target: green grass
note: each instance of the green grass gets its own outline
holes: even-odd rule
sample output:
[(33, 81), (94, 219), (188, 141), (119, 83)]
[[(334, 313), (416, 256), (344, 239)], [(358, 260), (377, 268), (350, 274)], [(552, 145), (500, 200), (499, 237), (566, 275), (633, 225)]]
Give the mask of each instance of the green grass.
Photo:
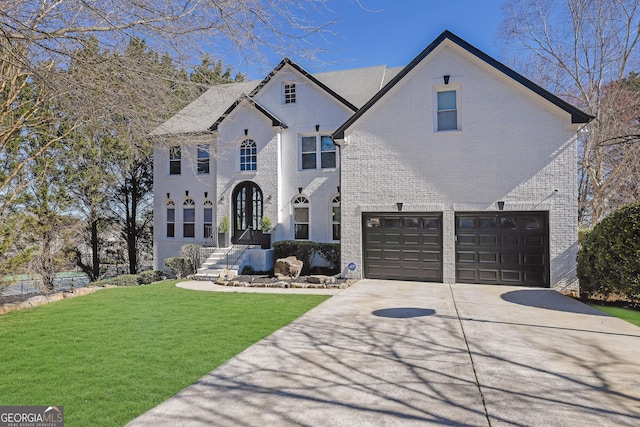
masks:
[(107, 289), (88, 295), (0, 316), (0, 405), (64, 405), (66, 426), (117, 426), (122, 425), (168, 398), (254, 343), (287, 324), (327, 298), (323, 296), (226, 293), (189, 291), (174, 287), (176, 280), (140, 287)]
[(588, 304), (597, 309), (636, 325), (640, 327), (640, 311), (622, 308), (618, 307), (606, 306), (594, 304)]

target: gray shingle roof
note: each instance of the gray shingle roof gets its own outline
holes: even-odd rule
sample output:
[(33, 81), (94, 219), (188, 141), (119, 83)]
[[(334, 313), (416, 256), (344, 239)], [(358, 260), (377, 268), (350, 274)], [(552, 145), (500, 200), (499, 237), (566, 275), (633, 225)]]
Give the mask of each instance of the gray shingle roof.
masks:
[[(249, 94), (264, 81), (258, 80), (244, 82), (218, 85), (212, 87), (198, 98), (152, 132), (151, 136), (200, 133), (209, 132), (210, 127), (215, 123), (245, 94)], [(314, 74), (312, 76), (359, 109), (372, 97), (394, 76), (400, 71), (402, 67), (389, 69), (385, 66), (370, 67), (339, 71), (325, 72)]]

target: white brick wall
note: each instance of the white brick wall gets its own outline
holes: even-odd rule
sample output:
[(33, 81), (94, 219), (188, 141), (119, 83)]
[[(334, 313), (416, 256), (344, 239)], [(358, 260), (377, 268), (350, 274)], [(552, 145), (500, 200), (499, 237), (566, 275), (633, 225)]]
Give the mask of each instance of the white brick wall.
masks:
[[(347, 131), (342, 152), (342, 188), (343, 196), (342, 267), (354, 261), (358, 267), (352, 276), (362, 276), (362, 257), (361, 214), (367, 211), (396, 211), (396, 202), (404, 202), (403, 212), (424, 211), (444, 212), (444, 278), (447, 283), (455, 281), (455, 260), (454, 211), (497, 211), (497, 200), (505, 201), (505, 210), (549, 210), (550, 231), (551, 287), (576, 287), (575, 258), (577, 249), (576, 160), (575, 128), (571, 126), (569, 115), (446, 40)], [(449, 87), (459, 90), (458, 118), (460, 131), (434, 132), (434, 89), (443, 88), (443, 75), (451, 75)]]

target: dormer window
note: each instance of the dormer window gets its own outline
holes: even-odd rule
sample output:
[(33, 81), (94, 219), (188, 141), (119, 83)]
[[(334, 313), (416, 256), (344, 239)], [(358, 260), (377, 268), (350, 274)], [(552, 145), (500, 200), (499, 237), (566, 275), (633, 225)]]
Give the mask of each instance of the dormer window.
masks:
[(296, 103), (296, 86), (295, 82), (287, 82), (283, 83), (283, 87), (282, 100), (283, 104), (287, 105)]

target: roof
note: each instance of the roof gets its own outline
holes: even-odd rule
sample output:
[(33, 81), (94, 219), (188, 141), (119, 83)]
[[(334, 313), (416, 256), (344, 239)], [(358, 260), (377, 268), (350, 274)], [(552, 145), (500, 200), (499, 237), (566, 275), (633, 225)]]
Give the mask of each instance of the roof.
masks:
[(274, 126), (287, 127), (284, 123), (253, 99), (260, 91), (285, 65), (289, 65), (295, 69), (340, 103), (354, 112), (361, 107), (372, 97), (392, 78), (403, 68), (394, 68), (390, 69), (383, 65), (372, 67), (310, 74), (301, 67), (286, 57), (262, 80), (254, 80), (245, 82), (216, 85), (212, 87), (198, 98), (152, 132), (151, 136), (206, 133), (216, 131), (220, 124), (242, 101), (246, 101), (271, 120)]
[(463, 40), (449, 31), (446, 30), (428, 46), (405, 67), (401, 70), (378, 92), (337, 130), (333, 135), (333, 139), (344, 139), (344, 132), (399, 82), (424, 59), (441, 44), (446, 40), (449, 40), (486, 63), (557, 106), (571, 115), (572, 123), (587, 123), (594, 117), (587, 114), (539, 86), (523, 76)]

